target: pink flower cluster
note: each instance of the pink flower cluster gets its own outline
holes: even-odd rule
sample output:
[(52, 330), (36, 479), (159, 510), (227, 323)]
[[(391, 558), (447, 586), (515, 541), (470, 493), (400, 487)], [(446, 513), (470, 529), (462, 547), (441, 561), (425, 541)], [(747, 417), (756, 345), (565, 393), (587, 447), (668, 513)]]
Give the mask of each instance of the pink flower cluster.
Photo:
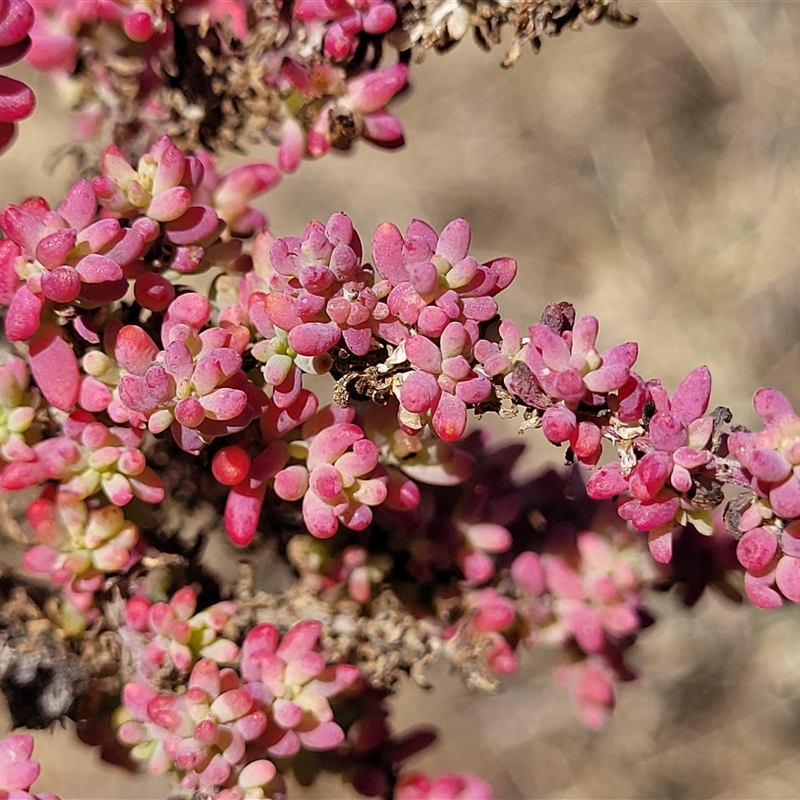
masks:
[(34, 458), (34, 452), (31, 447), (41, 435), (41, 425), (36, 424), (36, 417), (39, 404), (39, 396), (36, 389), (29, 388), (29, 371), (23, 359), (15, 356), (10, 356), (0, 367), (0, 461), (28, 460)]
[(325, 54), (338, 62), (352, 55), (357, 43), (357, 34), (362, 30), (368, 34), (382, 34), (388, 32), (394, 25), (397, 18), (396, 6), (386, 0), (318, 0), (299, 0), (295, 3), (294, 12), (297, 19), (307, 23), (315, 21), (332, 23), (325, 28), (323, 49)]
[[(374, 511), (372, 523), (363, 530), (340, 530), (332, 540), (320, 540), (317, 536), (296, 535), (289, 542), (286, 555), (299, 573), (306, 588), (332, 601), (346, 595), (362, 605), (369, 603), (375, 590), (388, 578), (397, 559), (403, 560), (405, 570), (416, 581), (425, 582), (447, 570), (455, 578), (467, 577), (479, 582), (488, 580), (494, 572), (493, 557), (509, 545), (509, 533), (502, 526), (488, 521), (486, 513), (497, 518), (501, 505), (512, 515), (519, 509), (513, 498), (504, 494), (502, 479), (498, 483), (498, 503), (487, 510), (480, 500), (486, 489), (481, 478), (456, 490), (473, 472), (475, 461), (468, 451), (434, 438), (410, 437), (397, 427), (395, 400), (383, 406), (369, 406), (362, 424), (368, 440), (377, 446), (386, 466), (381, 466), (381, 481), (386, 487), (386, 498)], [(495, 478), (503, 467), (497, 460), (486, 459)], [(456, 502), (454, 513), (452, 493), (455, 489), (462, 499)], [(383, 530), (393, 531), (388, 539)]]
[(235, 643), (223, 636), (223, 630), (238, 608), (234, 601), (222, 601), (197, 612), (197, 592), (190, 586), (185, 586), (173, 594), (169, 601), (152, 603), (146, 596), (138, 595), (127, 600), (124, 611), (124, 625), (120, 630), (120, 634), (131, 652), (142, 653), (134, 662), (138, 676), (145, 682), (152, 682), (158, 673), (175, 671), (187, 675), (199, 657), (209, 658), (220, 664), (232, 664), (239, 655), (239, 648)]
[(295, 624), (281, 639), (275, 627), (263, 624), (250, 629), (242, 645), (239, 669), (221, 668), (211, 657), (196, 662), (188, 679), (188, 691), (183, 695), (161, 692), (142, 682), (128, 683), (124, 690), (118, 735), (123, 742), (133, 746), (132, 757), (147, 764), (153, 773), (175, 772), (180, 778), (182, 788), (210, 794), (218, 800), (240, 800), (247, 797), (279, 796), (283, 783), (271, 759), (292, 757), (303, 748), (316, 752), (336, 748), (344, 739), (343, 729), (334, 721), (329, 699), (336, 696), (356, 680), (357, 668), (344, 664), (327, 665), (316, 644), (322, 627), (318, 622), (308, 621)]
[[(247, 544), (254, 535), (267, 488), (271, 483), (276, 497), (288, 502), (302, 500), (303, 519), (310, 533), (319, 538), (329, 538), (337, 532), (340, 523), (353, 530), (364, 530), (372, 520), (371, 507), (379, 505), (387, 498), (386, 471), (378, 465), (379, 452), (375, 444), (366, 438), (360, 426), (354, 423), (354, 410), (328, 406), (316, 412), (316, 402), (309, 403), (303, 394), (299, 397), (300, 409), (293, 406), (283, 411), (271, 403), (262, 418), (261, 427), (265, 439), (273, 441), (251, 464), (246, 454), (241, 464), (244, 477), (231, 488), (225, 512), (226, 527), (231, 538), (239, 544)], [(289, 442), (277, 438), (280, 434), (289, 435)], [(291, 417), (293, 410), (300, 410), (300, 416)]]
[[(41, 198), (7, 206), (0, 215), (0, 226), (8, 238), (0, 245), (0, 303), (8, 306), (4, 329), (9, 340), (30, 342), (32, 372), (48, 403), (67, 411), (77, 403), (81, 389), (79, 369), (63, 320), (68, 319), (77, 339), (94, 345), (101, 342), (96, 329), (105, 319), (109, 304), (125, 296), (130, 279), (136, 279), (135, 295), (141, 305), (151, 311), (166, 309), (176, 294), (168, 279), (175, 275), (202, 271), (213, 266), (234, 266), (241, 253), (241, 240), (220, 238), (226, 226), (214, 207), (197, 202), (205, 197), (203, 162), (195, 157), (187, 157), (165, 137), (160, 137), (134, 170), (115, 146), (108, 147), (102, 159), (102, 175), (93, 182), (83, 180), (76, 182), (55, 212)], [(258, 179), (260, 165), (251, 165), (242, 172), (255, 178), (248, 184), (252, 194), (239, 195), (236, 209), (224, 193), (211, 196), (231, 219), (259, 221), (246, 206), (247, 198), (268, 185)], [(237, 177), (232, 182), (237, 192), (247, 180)], [(181, 300), (172, 318), (187, 312)], [(172, 322), (196, 321), (197, 312)]]
[(559, 646), (574, 644), (578, 658), (556, 670), (556, 678), (567, 683), (580, 717), (589, 728), (601, 728), (614, 702), (614, 677), (629, 677), (622, 658), (630, 637), (634, 637), (643, 626), (642, 592), (647, 581), (655, 578), (655, 572), (649, 569), (638, 541), (625, 533), (621, 526), (612, 527), (599, 515), (595, 520), (604, 536), (592, 530), (580, 531), (572, 542), (555, 531), (545, 543), (543, 555), (530, 552), (521, 553), (512, 564), (511, 575), (522, 593), (518, 609), (525, 624), (529, 641), (541, 640), (547, 644)]
[[(707, 584), (733, 570), (733, 545), (716, 513), (727, 484), (742, 490), (724, 514), (750, 601), (765, 609), (800, 600), (800, 419), (782, 393), (762, 388), (754, 398), (764, 430), (725, 429), (727, 409), (708, 412), (712, 377), (704, 366), (691, 371), (673, 393), (633, 372), (639, 348), (632, 342), (601, 348), (598, 320), (556, 303), (527, 329), (500, 317), (497, 297), (517, 275), (514, 259), (470, 256), (471, 226), (458, 218), (438, 232), (422, 220), (377, 226), (368, 249), (344, 212), (308, 224), (300, 236), (274, 237), (253, 201), (309, 158), (350, 147), (359, 137), (388, 149), (403, 144), (402, 128), (388, 105), (407, 88), (409, 52), (383, 58), (413, 38), (394, 0), (298, 0), (254, 6), (241, 0), (79, 0), (0, 0), (0, 66), (23, 58), (73, 84), (87, 136), (107, 121), (122, 137), (103, 151), (98, 177), (75, 182), (59, 205), (34, 197), (0, 211), (0, 296), (6, 337), (19, 352), (0, 363), (0, 490), (40, 489), (26, 515), (35, 540), (22, 565), (62, 589), (61, 628), (69, 635), (116, 624), (113, 606), (100, 608), (111, 585), (128, 597), (117, 628), (136, 676), (123, 688), (117, 735), (136, 761), (179, 778), (184, 793), (222, 800), (284, 797), (287, 766), (341, 771), (360, 792), (400, 800), (491, 798), (491, 788), (471, 773), (402, 773), (400, 764), (433, 740), (427, 731), (391, 736), (385, 691), (372, 688), (353, 663), (326, 663), (320, 621), (305, 620), (283, 634), (267, 623), (241, 632), (242, 608), (227, 599), (205, 607), (190, 585), (167, 595), (170, 566), (152, 567), (135, 522), (167, 492), (154, 467), (167, 452), (208, 465), (219, 486), (196, 482), (223, 505), (226, 533), (240, 547), (269, 531), (300, 577), (293, 590), (369, 618), (387, 597), (398, 602), (427, 653), (440, 651), (475, 683), (515, 672), (522, 645), (547, 644), (563, 652), (554, 678), (567, 685), (582, 722), (598, 729), (615, 703), (615, 682), (633, 678), (625, 653), (649, 621), (642, 595), (649, 584), (672, 581), (692, 603)], [(488, 450), (481, 435), (466, 435), (470, 411), (516, 413), (591, 474), (584, 499), (582, 480), (549, 474), (523, 484), (512, 475), (521, 447)], [(221, 173), (209, 152), (187, 153), (163, 135), (142, 154), (148, 133), (166, 124), (182, 140), (237, 147), (253, 134), (277, 144), (277, 163), (249, 163)], [(38, 800), (29, 790), (39, 771), (27, 735), (0, 740), (0, 800)], [(35, 101), (28, 86), (0, 75), (0, 151)], [(310, 378), (331, 373), (337, 405), (324, 405)], [(208, 296), (185, 283), (208, 270), (216, 275)], [(234, 121), (215, 113), (242, 100)], [(188, 55), (180, 49), (202, 39), (210, 46)], [(606, 440), (618, 458), (600, 466)]]
[(110, 502), (118, 506), (127, 505), (135, 496), (149, 503), (160, 503), (164, 496), (162, 481), (148, 464), (141, 450), (142, 439), (141, 432), (125, 427), (108, 427), (86, 411), (74, 411), (62, 422), (62, 434), (36, 443), (32, 448), (32, 456), (27, 460), (14, 460), (0, 469), (0, 488), (6, 491), (14, 491), (55, 481), (60, 482), (59, 492), (83, 500), (102, 490)]
[(27, 60), (38, 69), (72, 72), (75, 68), (79, 53), (78, 38), (83, 27), (107, 24), (122, 30), (128, 39), (137, 43), (145, 43), (155, 35), (167, 32), (167, 17), (160, 2), (148, 2), (144, 0), (84, 0), (80, 2), (65, 4), (55, 0), (31, 0), (36, 13), (36, 20), (31, 32), (33, 44)]
[(241, 327), (213, 327), (200, 331), (210, 316), (210, 305), (207, 299), (193, 292), (178, 297), (168, 307), (161, 338), (165, 349), (160, 350), (153, 340), (137, 326), (125, 326), (118, 333), (114, 353), (126, 373), (119, 380), (119, 398), (123, 405), (146, 420), (151, 433), (158, 434), (169, 428), (176, 442), (187, 452), (198, 453), (215, 437), (241, 431), (250, 423), (263, 398), (248, 381), (242, 370), (242, 354), (249, 341), (249, 331)]
[(703, 525), (702, 512), (693, 505), (687, 495), (694, 487), (699, 472), (715, 469), (714, 454), (708, 449), (714, 426), (714, 418), (705, 416), (711, 392), (711, 377), (707, 368), (699, 367), (688, 375), (677, 388), (671, 399), (658, 381), (648, 382), (647, 389), (657, 412), (650, 418), (647, 436), (637, 439), (636, 443), (645, 453), (626, 476), (620, 463), (613, 463), (596, 471), (587, 485), (588, 495), (596, 499), (603, 499), (626, 493), (619, 506), (620, 516), (631, 521), (637, 530), (648, 531), (651, 551), (659, 562), (668, 563), (671, 557), (672, 535), (676, 519), (681, 524)]
[(524, 360), (539, 386), (555, 403), (545, 410), (542, 419), (542, 430), (547, 439), (556, 444), (568, 441), (574, 454), (583, 465), (592, 466), (597, 463), (601, 452), (601, 431), (594, 421), (578, 421), (575, 413), (581, 403), (590, 407), (604, 406), (607, 395), (615, 391), (620, 393), (621, 406), (632, 393), (638, 402), (631, 416), (638, 419), (643, 403), (640, 390), (641, 381), (631, 377), (630, 370), (639, 352), (636, 343), (624, 343), (598, 354), (595, 346), (599, 323), (594, 317), (585, 316), (577, 320), (572, 329), (558, 333), (542, 323), (529, 327), (530, 340), (524, 349)]
[[(538, 644), (563, 649), (566, 661), (556, 669), (555, 678), (568, 686), (580, 718), (589, 728), (601, 727), (614, 703), (616, 679), (629, 680), (634, 676), (624, 662), (624, 653), (648, 619), (642, 605), (643, 590), (660, 576), (646, 559), (646, 552), (637, 535), (627, 530), (608, 505), (586, 509), (586, 529), (576, 528), (573, 509), (564, 502), (565, 495), (582, 487), (576, 475), (569, 482), (552, 472), (530, 483), (524, 490), (540, 504), (537, 509), (549, 522), (535, 550), (524, 549), (518, 540), (516, 553), (500, 573), (501, 579), (491, 586), (463, 588), (463, 615), (442, 634), (448, 648), (456, 652), (468, 642), (482, 645), (482, 659), (491, 672), (500, 675), (513, 674), (517, 668), (517, 649), (520, 644)], [(521, 538), (531, 536), (520, 529)]]
[(401, 426), (412, 434), (421, 430), (429, 419), (436, 434), (449, 442), (460, 438), (465, 431), (467, 403), (473, 405), (487, 400), (492, 392), (490, 380), (475, 370), (473, 349), (480, 337), (479, 325), (493, 318), (498, 311), (494, 296), (510, 284), (516, 273), (516, 262), (508, 258), (500, 258), (481, 264), (467, 254), (472, 235), (465, 220), (455, 220), (447, 225), (440, 235), (424, 222), (414, 219), (403, 236), (390, 222), (380, 225), (373, 234), (372, 251), (377, 270), (391, 286), (387, 299), (388, 309), (400, 324), (389, 341), (403, 346), (404, 355), (414, 370), (404, 376), (399, 393)]
[(312, 592), (332, 602), (345, 595), (359, 603), (366, 605), (372, 599), (374, 588), (382, 584), (391, 566), (391, 558), (383, 554), (373, 555), (364, 547), (359, 545), (350, 545), (340, 553), (335, 553), (328, 543), (316, 537), (299, 534), (290, 539), (286, 555), (301, 575), (303, 586)]
[[(160, 92), (164, 87), (164, 72), (151, 65), (176, 59), (176, 28), (211, 25), (225, 38), (232, 34), (238, 41), (235, 46), (253, 52), (252, 59), (264, 73), (264, 90), (274, 94), (266, 135), (279, 146), (278, 165), (281, 172), (294, 172), (304, 156), (319, 157), (334, 148), (347, 149), (357, 137), (391, 149), (404, 143), (400, 123), (384, 106), (407, 85), (407, 68), (403, 62), (381, 67), (359, 55), (359, 43), (370, 38), (381, 41), (397, 21), (397, 5), (389, 0), (303, 0), (291, 6), (291, 16), (280, 46), (272, 39), (268, 47), (261, 26), (273, 20), (249, 16), (247, 4), (238, 0), (190, 0), (169, 13), (160, 0), (83, 0), (74, 4), (53, 0), (32, 0), (37, 19), (23, 0), (10, 3), (28, 7), (27, 28), (19, 21), (8, 30), (9, 59), (23, 56), (29, 45), (28, 61), (38, 69), (62, 75), (80, 84), (82, 97), (78, 122), (80, 135), (92, 138), (103, 125), (105, 116), (115, 113), (116, 76), (108, 65), (121, 57), (140, 56), (142, 65), (127, 78), (135, 80), (143, 113), (138, 122), (154, 129), (169, 119), (170, 110)], [(238, 199), (221, 215), (235, 233), (262, 226), (256, 215), (242, 215), (241, 197), (249, 191), (259, 192), (271, 187), (280, 177), (274, 167), (265, 164), (257, 173), (234, 170), (228, 178), (207, 190), (223, 205), (236, 193)], [(34, 98), (26, 86), (6, 78), (10, 122), (31, 111)], [(80, 59), (83, 69), (74, 75)]]
[(46, 574), (54, 585), (63, 586), (69, 612), (81, 621), (75, 621), (80, 631), (84, 623), (90, 620), (95, 593), (100, 589), (107, 574), (121, 571), (133, 565), (139, 559), (135, 549), (140, 536), (137, 526), (125, 518), (121, 509), (113, 504), (90, 509), (85, 502), (65, 492), (48, 491), (28, 507), (27, 518), (39, 543), (28, 550), (23, 559), (23, 565), (31, 571)]
[(329, 351), (342, 339), (351, 352), (363, 356), (370, 350), (374, 333), (381, 334), (380, 323), (389, 317), (388, 308), (380, 301), (386, 292), (383, 285), (374, 286), (372, 270), (361, 264), (362, 246), (350, 220), (345, 214), (333, 214), (326, 226), (314, 221), (306, 227), (302, 239), (287, 236), (271, 243), (268, 254), (254, 248), (254, 271), (262, 277), (260, 291), (251, 291), (247, 300), (250, 319), (265, 341), (256, 350), (256, 357), (265, 362), (264, 373), (266, 381), (276, 387), (278, 403), (289, 405), (295, 400), (301, 387), (296, 356), (312, 359)]
[[(294, 172), (305, 154), (317, 159), (333, 149), (349, 149), (354, 139), (360, 137), (376, 145), (392, 149), (402, 146), (404, 140), (400, 123), (385, 107), (407, 84), (407, 67), (400, 63), (381, 69), (369, 70), (350, 78), (341, 67), (322, 63), (309, 66), (287, 58), (273, 82), (279, 94), (286, 99), (281, 105), (283, 116), (280, 126), (281, 134), (278, 155), (278, 165), (283, 172)], [(311, 126), (307, 128), (291, 109), (297, 106), (297, 95), (306, 98), (305, 108), (317, 106), (318, 110)]]
[(800, 419), (785, 396), (773, 389), (762, 389), (755, 393), (754, 404), (757, 412), (765, 424), (764, 430), (756, 433), (737, 431), (728, 436), (728, 449), (750, 475), (751, 503), (742, 512), (736, 527), (742, 535), (737, 545), (737, 557), (746, 570), (744, 587), (748, 597), (757, 607), (768, 608), (780, 607), (784, 598), (800, 604), (800, 467)]

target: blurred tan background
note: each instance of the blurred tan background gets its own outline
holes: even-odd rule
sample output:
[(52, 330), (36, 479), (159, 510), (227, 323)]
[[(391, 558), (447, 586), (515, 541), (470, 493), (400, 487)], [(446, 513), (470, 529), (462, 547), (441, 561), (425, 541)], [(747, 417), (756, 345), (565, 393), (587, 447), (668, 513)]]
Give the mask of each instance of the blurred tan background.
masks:
[[(760, 384), (776, 386), (800, 403), (800, 2), (785, 1), (646, 0), (623, 4), (641, 19), (631, 31), (601, 26), (544, 43), (541, 54), (526, 53), (512, 71), (500, 70), (501, 50), (485, 55), (470, 41), (411, 70), (413, 90), (396, 105), (409, 144), (400, 152), (388, 153), (360, 144), (354, 153), (305, 164), (262, 202), (277, 234), (298, 234), (307, 220), (345, 209), (367, 240), (374, 225), (388, 218), (402, 227), (416, 215), (438, 227), (462, 215), (474, 224), (473, 252), (480, 258), (512, 254), (520, 263), (520, 280), (501, 300), (501, 311), (524, 325), (536, 320), (547, 301), (567, 300), (600, 319), (603, 346), (631, 338), (641, 342), (638, 370), (646, 377), (660, 376), (671, 390), (692, 367), (708, 363), (715, 380), (712, 404), (729, 405), (739, 423), (754, 424), (749, 397)], [(795, 607), (771, 613), (730, 605), (708, 595), (691, 614), (667, 596), (650, 603), (660, 622), (644, 634), (632, 657), (642, 680), (621, 687), (618, 707), (606, 732), (586, 733), (571, 713), (568, 699), (550, 680), (551, 655), (536, 651), (525, 658), (523, 671), (494, 697), (468, 695), (453, 676), (436, 672), (433, 693), (406, 686), (397, 699), (397, 728), (425, 722), (441, 726), (442, 743), (414, 765), (433, 770), (473, 769), (495, 785), (497, 798), (797, 798), (800, 792), (800, 613)], [(46, 765), (37, 787), (69, 798), (166, 798), (167, 788), (158, 780), (136, 781), (98, 764), (94, 754), (73, 744), (69, 732), (38, 733), (37, 753)], [(69, 124), (38, 75), (39, 109), (24, 125), (16, 148), (0, 162), (4, 203), (37, 193), (56, 201), (69, 179), (66, 165), (47, 176), (42, 166), (54, 148), (70, 141)], [(334, 779), (314, 793), (317, 798), (345, 798), (351, 795)], [(530, 434), (534, 463), (558, 457)], [(497, 428), (514, 437), (513, 422)]]

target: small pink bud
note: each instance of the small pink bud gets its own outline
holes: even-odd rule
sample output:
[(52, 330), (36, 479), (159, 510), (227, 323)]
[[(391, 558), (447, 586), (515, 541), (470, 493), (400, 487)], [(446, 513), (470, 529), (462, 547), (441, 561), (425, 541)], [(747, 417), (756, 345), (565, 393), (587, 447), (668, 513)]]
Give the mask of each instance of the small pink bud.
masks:
[(189, 586), (185, 586), (178, 590), (172, 597), (169, 602), (169, 606), (176, 618), (183, 620), (188, 620), (194, 614), (197, 603), (197, 594), (193, 588)]
[(407, 79), (407, 66), (398, 63), (384, 70), (367, 72), (356, 78), (351, 79), (348, 83), (348, 97), (354, 110), (361, 113), (367, 113), (377, 111), (387, 104), (390, 99), (405, 86)]
[(76, 299), (81, 291), (81, 277), (74, 268), (67, 266), (61, 266), (44, 272), (41, 279), (42, 292), (49, 299), (59, 303), (69, 303)]
[(126, 624), (138, 631), (143, 632), (148, 631), (149, 623), (150, 602), (145, 597), (133, 597), (126, 603), (124, 611), (124, 619)]
[(212, 464), (212, 473), (217, 481), (223, 485), (232, 486), (243, 480), (249, 471), (251, 461), (249, 455), (243, 448), (234, 445), (223, 448), (215, 455)]
[(278, 166), (283, 173), (292, 173), (298, 168), (305, 151), (305, 134), (299, 122), (293, 118), (288, 118), (283, 122), (281, 141), (278, 152)]
[(129, 14), (125, 19), (123, 24), (123, 28), (126, 34), (132, 41), (142, 43), (148, 41), (152, 36), (154, 32), (154, 27), (152, 17), (148, 12), (141, 11)]
[(253, 699), (249, 693), (243, 689), (235, 689), (227, 691), (222, 694), (212, 703), (210, 711), (221, 723), (229, 722), (242, 717), (253, 707)]
[(266, 786), (275, 776), (277, 771), (273, 763), (264, 759), (260, 759), (249, 763), (241, 770), (237, 783), (244, 788), (254, 788)]

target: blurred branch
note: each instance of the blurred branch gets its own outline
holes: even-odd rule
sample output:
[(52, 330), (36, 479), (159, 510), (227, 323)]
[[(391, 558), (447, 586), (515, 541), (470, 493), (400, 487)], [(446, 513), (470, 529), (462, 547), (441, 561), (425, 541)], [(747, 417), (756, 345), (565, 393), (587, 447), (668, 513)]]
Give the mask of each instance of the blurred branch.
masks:
[(511, 28), (511, 37), (502, 66), (507, 68), (513, 66), (520, 56), (524, 45), (530, 43), (534, 51), (538, 51), (544, 38), (557, 36), (565, 29), (578, 30), (585, 24), (592, 25), (604, 20), (625, 27), (635, 24), (636, 17), (619, 9), (617, 0), (409, 0), (399, 4), (403, 30), (408, 36), (408, 46), (414, 49), (418, 58), (429, 48), (443, 53), (458, 42), (471, 30), (478, 44), (487, 50), (500, 43), (505, 28)]

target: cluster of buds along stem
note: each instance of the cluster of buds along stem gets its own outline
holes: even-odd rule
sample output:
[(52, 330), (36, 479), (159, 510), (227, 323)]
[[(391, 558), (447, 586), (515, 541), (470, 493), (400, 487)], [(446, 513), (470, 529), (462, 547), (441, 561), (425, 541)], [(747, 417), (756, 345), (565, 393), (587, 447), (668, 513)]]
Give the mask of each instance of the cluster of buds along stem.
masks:
[[(371, 616), (388, 591), (452, 663), (479, 684), (516, 671), (521, 646), (541, 644), (559, 648), (564, 656), (554, 676), (569, 687), (579, 715), (589, 727), (601, 726), (614, 702), (616, 681), (632, 678), (624, 654), (649, 620), (642, 595), (649, 585), (669, 580), (684, 587), (688, 603), (721, 574), (743, 569), (746, 595), (761, 608), (800, 601), (800, 423), (786, 397), (764, 388), (754, 398), (764, 431), (730, 430), (728, 409), (709, 410), (712, 377), (705, 366), (692, 370), (673, 392), (633, 371), (639, 350), (631, 341), (603, 349), (597, 319), (553, 303), (528, 330), (501, 318), (498, 299), (517, 274), (513, 258), (477, 259), (470, 255), (471, 226), (458, 218), (438, 232), (422, 221), (377, 226), (367, 253), (351, 220), (342, 212), (308, 224), (300, 236), (276, 238), (264, 228), (246, 241), (265, 220), (249, 201), (276, 182), (278, 171), (263, 163), (220, 174), (207, 154), (189, 155), (164, 135), (133, 165), (118, 147), (106, 148), (98, 178), (77, 181), (54, 211), (42, 198), (6, 206), (0, 216), (0, 289), (7, 337), (25, 352), (0, 364), (0, 489), (40, 489), (27, 514), (36, 539), (22, 565), (64, 591), (59, 623), (69, 635), (112, 623), (103, 596), (127, 586), (118, 632), (136, 677), (124, 687), (119, 737), (152, 771), (175, 773), (186, 790), (228, 800), (282, 794), (284, 762), (303, 752), (349, 753), (365, 786), (382, 743), (354, 756), (349, 714), (360, 663), (328, 663), (319, 646), (321, 623), (306, 619), (280, 635), (221, 592), (207, 602), (186, 585), (169, 597), (140, 577), (151, 569), (147, 525), (170, 489), (166, 462), (177, 453), (177, 469), (192, 466), (234, 545), (245, 546), (272, 536), (298, 575), (295, 590), (322, 604)], [(470, 415), (499, 410), (540, 431), (576, 465), (570, 481), (549, 475), (523, 482), (513, 474), (522, 446), (491, 449), (482, 433), (466, 433)], [(413, 777), (398, 782), (398, 797), (483, 796), (485, 785), (469, 776)], [(356, 83), (354, 91), (387, 93), (399, 80), (397, 70), (383, 81)], [(209, 294), (184, 285), (185, 276), (215, 270)], [(328, 373), (334, 382), (332, 403), (326, 402), (317, 380)], [(686, 566), (700, 559), (712, 565), (700, 579)], [(741, 492), (721, 515), (726, 484)]]
[(342, 728), (335, 722), (329, 700), (345, 690), (357, 679), (357, 668), (346, 664), (327, 664), (316, 646), (321, 627), (316, 621), (297, 622), (282, 638), (273, 626), (263, 624), (252, 628), (244, 639), (237, 668), (221, 667), (215, 657), (205, 657), (195, 662), (188, 677), (186, 694), (159, 691), (143, 681), (126, 684), (117, 721), (121, 741), (133, 746), (132, 757), (147, 764), (153, 774), (176, 773), (183, 789), (207, 793), (219, 800), (282, 796), (285, 787), (272, 759), (293, 757), (303, 748), (316, 753), (337, 748), (345, 738)]

